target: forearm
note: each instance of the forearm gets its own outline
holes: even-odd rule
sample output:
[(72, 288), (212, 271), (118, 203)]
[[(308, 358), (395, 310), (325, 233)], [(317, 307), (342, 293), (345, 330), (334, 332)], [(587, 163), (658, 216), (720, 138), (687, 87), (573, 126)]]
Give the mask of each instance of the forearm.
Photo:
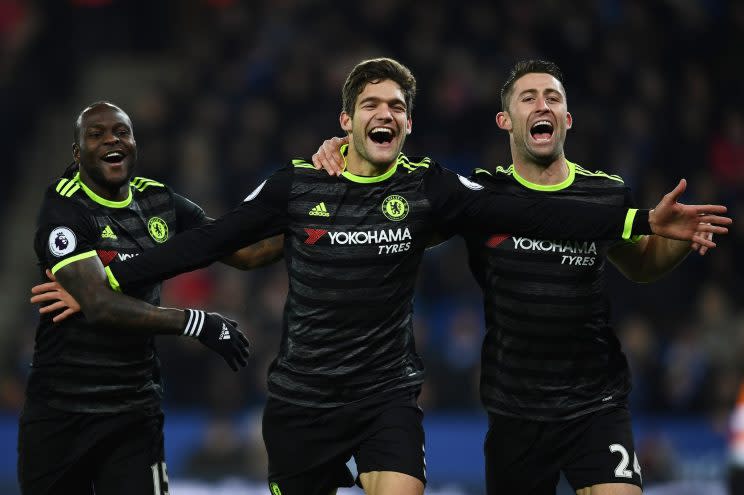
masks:
[(621, 246), (610, 252), (610, 259), (623, 274), (631, 280), (641, 283), (646, 283), (655, 281), (667, 274), (686, 258), (690, 251), (690, 243), (686, 241), (679, 241), (653, 235), (642, 238), (636, 245)]
[(639, 281), (648, 282), (655, 281), (668, 273), (681, 263), (687, 256), (690, 252), (690, 242), (674, 240), (653, 235), (647, 237), (648, 240), (646, 248), (641, 259), (640, 267), (638, 277)]
[(100, 295), (91, 301), (80, 302), (82, 310), (89, 322), (95, 325), (110, 330), (152, 334), (166, 334), (179, 335), (183, 333), (185, 318), (183, 310), (153, 306), (142, 301), (125, 295), (117, 294), (110, 290), (100, 291)]
[(473, 219), (475, 228), (483, 230), (493, 231), (495, 227), (513, 234), (527, 235), (534, 238), (584, 240), (606, 239), (610, 240), (628, 239), (633, 235), (652, 233), (648, 220), (648, 210), (631, 210), (625, 207), (602, 205), (572, 200), (521, 198), (494, 194), (485, 201), (481, 200)]
[(99, 260), (95, 257), (72, 263), (57, 273), (57, 280), (78, 302), (83, 313), (90, 323), (108, 330), (122, 330), (152, 334), (180, 334), (184, 327), (184, 312), (180, 310), (157, 307), (135, 298), (117, 293), (108, 288), (103, 268)]

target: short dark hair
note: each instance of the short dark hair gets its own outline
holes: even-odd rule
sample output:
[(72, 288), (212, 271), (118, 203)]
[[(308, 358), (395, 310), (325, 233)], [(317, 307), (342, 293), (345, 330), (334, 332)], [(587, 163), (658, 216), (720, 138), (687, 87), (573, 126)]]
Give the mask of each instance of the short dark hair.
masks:
[(508, 111), (508, 106), (516, 80), (527, 74), (534, 73), (545, 73), (551, 75), (561, 83), (565, 92), (565, 87), (562, 73), (559, 67), (553, 62), (537, 59), (531, 59), (517, 62), (510, 71), (507, 79), (502, 87), (500, 94), (502, 109), (504, 111)]
[(378, 83), (384, 80), (392, 80), (399, 85), (404, 95), (407, 114), (410, 118), (413, 107), (416, 90), (416, 81), (411, 71), (405, 66), (397, 61), (390, 58), (377, 58), (363, 61), (356, 65), (347, 77), (342, 89), (342, 110), (353, 117), (356, 99), (368, 83)]
[(74, 126), (74, 142), (79, 144), (81, 130), (82, 120), (85, 114), (94, 109), (102, 106), (106, 106), (116, 110), (126, 115), (128, 115), (119, 106), (109, 101), (100, 100), (92, 103), (88, 105), (83, 109), (81, 111), (75, 121)]

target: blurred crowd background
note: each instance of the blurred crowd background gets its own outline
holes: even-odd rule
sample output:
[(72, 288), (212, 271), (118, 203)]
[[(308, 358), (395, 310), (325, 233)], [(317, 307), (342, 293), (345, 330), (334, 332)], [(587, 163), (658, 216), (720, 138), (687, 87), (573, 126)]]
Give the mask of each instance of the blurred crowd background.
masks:
[[(0, 287), (0, 407), (11, 419), (22, 405), (24, 383), (33, 349), (36, 309), (27, 303), (30, 286), (39, 280), (32, 249), (34, 223), (43, 190), (70, 163), (73, 122), (81, 108), (94, 100), (109, 99), (130, 113), (140, 151), (138, 174), (167, 183), (217, 217), (235, 205), (264, 177), (291, 158), (310, 157), (324, 139), (339, 134), (340, 89), (348, 71), (361, 59), (389, 55), (408, 65), (419, 80), (413, 130), (405, 150), (410, 155), (428, 155), (461, 172), (510, 164), (508, 137), (495, 126), (494, 117), (499, 110), (499, 90), (511, 65), (519, 59), (539, 57), (554, 61), (563, 69), (574, 126), (567, 138), (566, 156), (588, 169), (622, 175), (640, 206), (651, 207), (684, 176), (690, 182), (684, 201), (725, 203), (738, 223), (705, 258), (693, 254), (674, 272), (656, 284), (636, 285), (608, 267), (607, 279), (616, 329), (632, 367), (634, 383), (631, 406), (636, 418), (691, 418), (724, 436), (744, 369), (744, 303), (740, 293), (744, 268), (736, 259), (744, 243), (744, 91), (741, 50), (744, 46), (744, 2), (717, 0), (519, 0), (333, 2), (314, 0), (72, 0), (44, 1), (0, 0), (0, 147), (5, 165), (0, 198)], [(182, 276), (165, 285), (163, 305), (209, 308), (236, 318), (254, 345), (249, 368), (236, 375), (203, 347), (176, 337), (158, 339), (166, 382), (166, 411), (191, 412), (208, 418), (202, 448), (187, 456), (188, 473), (207, 478), (233, 473), (262, 478), (260, 432), (234, 419), (260, 409), (265, 399), (265, 372), (278, 347), (287, 280), (283, 263), (246, 274), (220, 265)], [(416, 307), (416, 343), (430, 370), (420, 403), (428, 413), (479, 411), (477, 389), (483, 324), (479, 292), (467, 268), (462, 241), (454, 240), (428, 253), (420, 276)], [(639, 448), (646, 481), (665, 481), (679, 475), (661, 440), (652, 438)]]

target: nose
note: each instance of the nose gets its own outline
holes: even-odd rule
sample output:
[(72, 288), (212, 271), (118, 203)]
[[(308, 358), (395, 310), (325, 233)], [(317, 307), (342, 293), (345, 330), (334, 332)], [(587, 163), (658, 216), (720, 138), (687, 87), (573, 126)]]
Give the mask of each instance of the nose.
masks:
[(120, 140), (119, 136), (118, 136), (113, 132), (106, 132), (104, 142), (108, 144), (110, 143), (113, 144), (118, 143)]
[(537, 110), (543, 111), (541, 110), (549, 110), (549, 106), (547, 104), (546, 99), (542, 97), (538, 97), (536, 101), (536, 104)]
[(393, 114), (390, 106), (385, 104), (384, 105), (380, 105), (376, 117), (386, 122), (389, 122), (393, 120)]

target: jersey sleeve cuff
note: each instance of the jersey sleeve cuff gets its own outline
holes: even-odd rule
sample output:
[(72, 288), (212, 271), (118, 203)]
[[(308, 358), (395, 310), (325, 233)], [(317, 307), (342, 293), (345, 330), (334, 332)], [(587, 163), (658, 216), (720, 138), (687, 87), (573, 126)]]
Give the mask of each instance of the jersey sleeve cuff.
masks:
[(113, 290), (117, 292), (121, 292), (121, 288), (119, 283), (115, 276), (114, 275), (110, 267), (111, 266), (107, 266), (106, 265), (105, 270), (109, 284)]
[(77, 261), (95, 256), (97, 256), (97, 252), (95, 250), (91, 251), (83, 252), (60, 261), (51, 268), (51, 273), (55, 274), (62, 268), (72, 263)]
[(645, 209), (629, 209), (625, 221), (625, 227), (623, 232), (622, 239), (637, 242), (634, 238), (644, 235), (649, 235), (653, 234), (649, 220), (649, 210)]

